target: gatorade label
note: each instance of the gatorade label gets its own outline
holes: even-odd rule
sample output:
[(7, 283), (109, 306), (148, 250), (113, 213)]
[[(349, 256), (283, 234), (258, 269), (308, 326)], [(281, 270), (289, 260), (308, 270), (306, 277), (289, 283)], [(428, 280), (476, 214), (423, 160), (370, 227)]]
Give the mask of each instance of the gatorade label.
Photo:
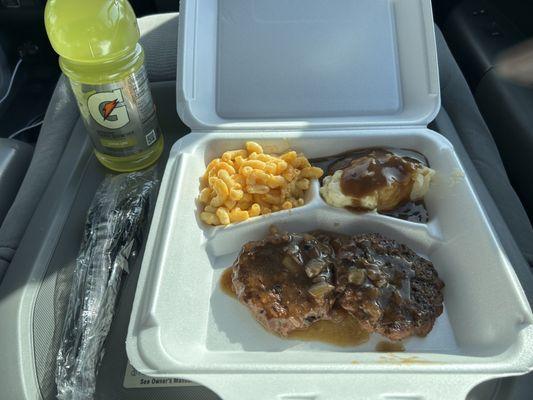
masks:
[(139, 70), (122, 80), (113, 83), (102, 85), (94, 85), (71, 82), (72, 87), (76, 97), (87, 128), (92, 138), (95, 147), (99, 152), (113, 156), (129, 156), (146, 150), (155, 143), (161, 134), (159, 130), (157, 118), (144, 65)]

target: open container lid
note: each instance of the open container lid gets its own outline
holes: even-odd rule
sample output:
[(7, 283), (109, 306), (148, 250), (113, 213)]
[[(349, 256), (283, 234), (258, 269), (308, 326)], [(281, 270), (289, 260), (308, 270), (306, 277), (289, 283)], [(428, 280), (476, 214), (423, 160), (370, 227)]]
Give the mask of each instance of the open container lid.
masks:
[(426, 126), (437, 114), (440, 104), (437, 56), (430, 0), (201, 0), (186, 0), (181, 2), (177, 84), (177, 109), (181, 119), (193, 130), (316, 129), (381, 126)]

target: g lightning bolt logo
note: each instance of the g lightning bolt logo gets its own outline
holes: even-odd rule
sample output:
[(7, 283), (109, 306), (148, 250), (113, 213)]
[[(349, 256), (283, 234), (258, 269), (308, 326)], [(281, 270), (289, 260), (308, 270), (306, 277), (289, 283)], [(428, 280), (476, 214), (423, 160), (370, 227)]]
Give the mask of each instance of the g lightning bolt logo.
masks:
[(119, 129), (128, 124), (130, 120), (123, 98), (121, 89), (117, 89), (107, 92), (99, 92), (95, 93), (88, 98), (87, 103), (89, 112), (93, 119), (100, 125), (109, 129)]
[(114, 101), (104, 103), (103, 107), (103, 111), (102, 113), (104, 120), (107, 120), (111, 113), (116, 107), (118, 103), (118, 99), (112, 100)]

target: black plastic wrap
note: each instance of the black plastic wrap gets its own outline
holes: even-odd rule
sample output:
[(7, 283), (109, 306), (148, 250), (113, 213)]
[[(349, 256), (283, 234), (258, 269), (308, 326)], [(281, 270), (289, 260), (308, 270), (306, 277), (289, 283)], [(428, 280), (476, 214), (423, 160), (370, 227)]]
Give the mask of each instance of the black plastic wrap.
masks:
[(93, 200), (87, 216), (82, 243), (75, 267), (70, 295), (63, 328), (61, 342), (57, 358), (56, 381), (59, 399), (64, 400), (92, 399), (94, 394), (98, 367), (103, 355), (103, 345), (110, 328), (123, 273), (128, 271), (129, 260), (133, 258), (142, 240), (141, 235), (146, 219), (151, 195), (157, 184), (156, 172), (152, 169), (144, 171), (106, 177), (100, 186)]

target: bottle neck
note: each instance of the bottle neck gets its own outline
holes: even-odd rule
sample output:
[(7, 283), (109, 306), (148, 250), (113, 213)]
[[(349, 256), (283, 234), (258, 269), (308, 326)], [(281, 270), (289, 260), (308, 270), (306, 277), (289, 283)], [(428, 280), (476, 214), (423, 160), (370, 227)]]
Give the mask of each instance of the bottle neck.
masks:
[(106, 60), (99, 60), (88, 62), (83, 62), (67, 59), (63, 57), (59, 57), (59, 64), (64, 74), (70, 79), (77, 82), (88, 84), (106, 84), (120, 80), (125, 78), (140, 68), (144, 61), (144, 52), (141, 45), (137, 44), (134, 50), (118, 56), (114, 58)]

